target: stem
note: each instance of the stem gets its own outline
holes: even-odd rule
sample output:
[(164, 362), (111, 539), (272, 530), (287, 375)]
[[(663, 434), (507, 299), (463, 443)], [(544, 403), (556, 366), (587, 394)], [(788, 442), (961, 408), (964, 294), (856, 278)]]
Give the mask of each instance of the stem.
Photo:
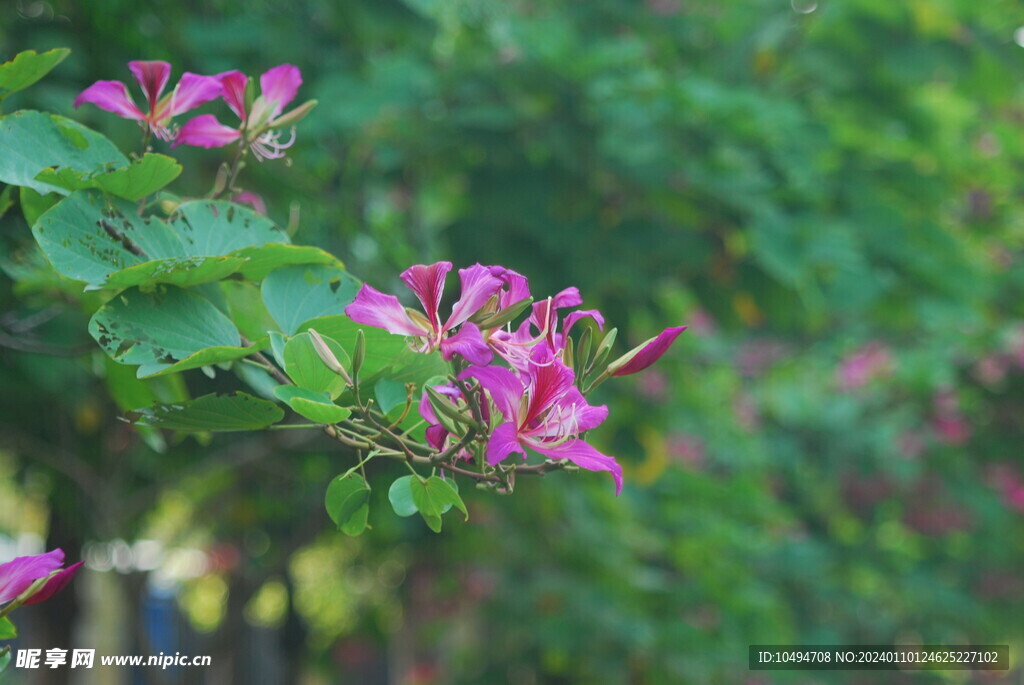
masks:
[(227, 193), (233, 190), (234, 185), (242, 166), (243, 157), (248, 146), (248, 139), (243, 135), (239, 142), (235, 155), (231, 163), (228, 179), (224, 186), (220, 191), (213, 195), (212, 199), (218, 199)]

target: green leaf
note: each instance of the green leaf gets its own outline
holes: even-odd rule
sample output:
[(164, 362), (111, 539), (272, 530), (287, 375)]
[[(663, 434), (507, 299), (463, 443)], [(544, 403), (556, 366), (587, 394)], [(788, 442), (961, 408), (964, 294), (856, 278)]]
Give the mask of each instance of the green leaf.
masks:
[(215, 257), (179, 257), (147, 261), (110, 274), (101, 285), (110, 288), (123, 288), (156, 284), (160, 283), (185, 287), (213, 281), (219, 281), (234, 273), (245, 263), (244, 259), (236, 257), (213, 256)]
[(325, 497), (325, 506), (329, 515), (339, 529), (351, 536), (360, 534), (366, 527), (370, 489), (363, 477), (357, 473), (350, 472), (333, 479), (327, 489)]
[(317, 423), (326, 424), (335, 424), (347, 418), (351, 413), (349, 409), (338, 406), (329, 400), (327, 393), (315, 392), (305, 388), (286, 385), (281, 385), (274, 389), (274, 394), (277, 398), (286, 403), (296, 412), (306, 418)]
[(15, 201), (14, 196), (18, 189), (16, 186), (6, 185), (0, 195), (0, 217), (6, 214), (9, 209), (14, 206)]
[[(345, 306), (353, 300), (359, 286), (359, 281), (340, 268), (326, 265), (302, 265), (282, 268), (272, 272), (262, 282), (262, 294), (267, 308), (284, 333), (293, 334), (313, 319), (342, 312)], [(331, 337), (336, 337), (328, 330), (323, 330), (318, 324), (315, 329)]]
[(396, 479), (389, 488), (388, 497), (391, 504), (395, 512), (398, 516), (405, 517), (411, 516), (417, 512), (417, 508), (413, 500), (412, 493), (410, 486), (415, 477), (411, 475), (407, 475)]
[(386, 414), (394, 408), (405, 404), (407, 397), (407, 392), (405, 384), (385, 378), (378, 381), (374, 387), (374, 391), (377, 402), (381, 412)]
[(271, 349), (276, 362), (283, 368), (285, 365), (283, 353), (287, 342), (287, 338), (277, 331), (272, 330), (267, 333), (271, 344)]
[(317, 247), (278, 243), (266, 243), (260, 246), (249, 247), (233, 252), (234, 256), (244, 257), (248, 260), (240, 272), (243, 277), (252, 281), (259, 281), (265, 278), (272, 271), (287, 266), (307, 264), (319, 264), (330, 265), (336, 268), (343, 268), (343, 263), (334, 256)]
[(392, 369), (385, 374), (387, 378), (404, 384), (411, 382), (420, 387), (431, 377), (448, 375), (452, 370), (450, 364), (444, 360), (440, 353), (436, 351), (428, 354), (416, 352), (406, 345), (394, 356)]
[(209, 301), (193, 292), (170, 286), (161, 286), (152, 292), (144, 293), (135, 288), (123, 292), (98, 310), (89, 322), (89, 332), (110, 357), (122, 364), (140, 365), (139, 377), (188, 369), (243, 357), (252, 352), (251, 348), (240, 347), (240, 335), (232, 322)]
[(348, 521), (340, 527), (340, 530), (347, 535), (352, 536), (357, 536), (363, 533), (368, 526), (369, 501), (367, 500), (351, 517)]
[(436, 476), (432, 476), (427, 481), (425, 488), (430, 498), (441, 507), (441, 513), (445, 513), (453, 506), (459, 509), (464, 515), (467, 521), (469, 517), (468, 511), (458, 492), (457, 487), (453, 481), (448, 481)]
[[(163, 259), (185, 256), (181, 241), (166, 224), (156, 219), (142, 219), (130, 204), (115, 203), (115, 212), (111, 212), (104, 198), (94, 191), (78, 191), (63, 200), (39, 217), (32, 229), (37, 241), (56, 270), (66, 277), (83, 281), (95, 287), (103, 285), (112, 274), (152, 259)], [(131, 276), (121, 277), (130, 280)]]
[(223, 293), (229, 316), (245, 338), (255, 341), (267, 337), (270, 331), (276, 330), (276, 324), (264, 306), (258, 286), (252, 283), (235, 280), (225, 280), (220, 283), (220, 288)]
[(414, 478), (409, 485), (413, 501), (417, 509), (428, 526), (435, 532), (440, 532), (442, 525), (441, 519), (442, 507), (434, 498), (428, 481), (422, 481), (418, 478)]
[(8, 617), (2, 617), (0, 620), (0, 640), (10, 640), (16, 638), (18, 635), (17, 630), (15, 626)]
[(11, 651), (9, 646), (7, 646), (5, 651), (0, 651), (0, 673), (2, 673), (8, 666), (11, 660)]
[(117, 167), (126, 166), (129, 162), (113, 143), (103, 136), (69, 119), (36, 111), (23, 110), (0, 119), (0, 171), (0, 182), (29, 187), (41, 194), (56, 191), (65, 194), (64, 189), (36, 180), (36, 176), (45, 169), (53, 167), (67, 167), (87, 173), (110, 164)]
[(57, 166), (45, 169), (35, 176), (35, 180), (69, 191), (95, 188), (120, 198), (135, 202), (162, 189), (180, 175), (182, 168), (173, 158), (161, 154), (147, 153), (141, 159), (133, 161), (127, 166), (110, 165), (91, 170), (84, 170)]
[(240, 392), (229, 395), (207, 395), (190, 401), (156, 405), (128, 413), (129, 422), (168, 429), (190, 432), (259, 430), (280, 421), (284, 416), (284, 411), (274, 403)]
[(330, 337), (342, 345), (351, 358), (355, 345), (356, 332), (362, 330), (364, 335), (365, 343), (364, 359), (360, 375), (364, 382), (393, 367), (395, 361), (407, 347), (404, 337), (391, 334), (384, 330), (355, 323), (345, 315), (336, 315), (317, 318), (306, 322), (300, 326), (300, 331), (313, 328), (322, 335)]
[[(19, 200), (26, 223), (30, 226), (34, 225), (40, 216), (51, 208), (63, 198), (56, 193), (48, 193), (43, 195), (28, 187), (21, 187)], [(17, 186), (8, 186), (6, 191)]]
[(179, 205), (169, 223), (174, 232), (179, 236), (184, 247), (183, 255), (194, 256), (213, 256), (228, 255), (234, 251), (270, 243), (290, 243), (286, 233), (267, 218), (243, 206), (226, 201), (196, 200)]
[[(286, 343), (282, 355), (286, 372), (296, 385), (317, 392), (327, 392), (333, 400), (337, 398), (345, 388), (345, 380), (326, 366), (316, 351), (311, 336), (306, 331), (293, 337)], [(349, 356), (339, 343), (329, 337), (321, 336), (341, 364), (347, 369), (350, 365)]]
[(0, 101), (12, 93), (27, 88), (41, 79), (61, 62), (70, 54), (70, 50), (66, 48), (56, 48), (39, 54), (34, 50), (27, 50), (19, 53), (12, 59), (0, 65)]

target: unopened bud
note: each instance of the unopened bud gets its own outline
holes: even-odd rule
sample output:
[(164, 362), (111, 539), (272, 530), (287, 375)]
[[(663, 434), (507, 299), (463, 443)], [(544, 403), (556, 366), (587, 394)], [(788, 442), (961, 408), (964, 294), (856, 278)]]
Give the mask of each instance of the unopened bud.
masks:
[(331, 371), (343, 378), (348, 385), (352, 384), (351, 378), (328, 345), (318, 332), (311, 328), (308, 330), (314, 349), (321, 360)]
[(282, 128), (294, 125), (306, 117), (313, 108), (318, 104), (316, 100), (310, 100), (269, 122), (270, 128)]
[(356, 333), (354, 347), (352, 357), (352, 372), (353, 376), (357, 376), (362, 366), (365, 356), (365, 335), (360, 328)]

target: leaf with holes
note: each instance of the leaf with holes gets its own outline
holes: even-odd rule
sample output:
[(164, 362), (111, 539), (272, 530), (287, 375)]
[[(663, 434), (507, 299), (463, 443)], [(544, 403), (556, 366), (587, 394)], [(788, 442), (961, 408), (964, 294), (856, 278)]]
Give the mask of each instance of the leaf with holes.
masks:
[(173, 158), (161, 154), (146, 153), (143, 157), (125, 166), (110, 165), (89, 171), (57, 166), (45, 169), (35, 176), (35, 180), (69, 191), (88, 189), (97, 189), (123, 199), (135, 202), (162, 189), (178, 177), (183, 169)]
[(238, 392), (228, 395), (207, 395), (190, 401), (156, 405), (127, 413), (127, 417), (130, 422), (148, 426), (188, 432), (259, 430), (278, 422), (284, 417), (284, 411), (274, 403), (254, 397), (245, 393)]
[(115, 297), (95, 313), (89, 323), (89, 332), (112, 359), (123, 364), (140, 365), (139, 377), (188, 369), (243, 357), (252, 352), (251, 348), (240, 347), (241, 339), (238, 330), (230, 320), (208, 300), (196, 293), (171, 286), (160, 286), (152, 292), (142, 292), (136, 288), (130, 289)]
[(214, 256), (227, 255), (233, 251), (269, 243), (290, 243), (286, 233), (267, 218), (243, 206), (226, 201), (196, 200), (180, 204), (169, 223), (183, 244), (183, 256)]

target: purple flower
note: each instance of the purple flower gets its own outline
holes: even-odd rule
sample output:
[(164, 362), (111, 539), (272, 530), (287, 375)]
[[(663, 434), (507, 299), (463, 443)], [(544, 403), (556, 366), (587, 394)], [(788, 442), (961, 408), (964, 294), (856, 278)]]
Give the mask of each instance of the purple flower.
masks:
[(473, 368), (464, 372), (462, 378), (475, 378), (488, 393), (505, 420), (492, 431), (487, 447), (487, 460), (492, 465), (499, 463), (513, 453), (521, 453), (525, 459), (527, 447), (552, 459), (566, 459), (587, 470), (612, 472), (618, 495), (622, 488), (622, 468), (613, 457), (602, 454), (577, 436), (599, 425), (607, 418), (607, 406), (594, 407), (588, 404), (574, 384), (574, 372), (558, 359), (546, 347), (536, 347), (527, 370), (521, 376), (500, 367)]
[(81, 566), (81, 562), (62, 570), (65, 555), (62, 550), (56, 549), (48, 553), (32, 556), (19, 557), (0, 565), (0, 604), (10, 602), (18, 597), (33, 585), (38, 579), (50, 577), (48, 581), (23, 604), (35, 604), (51, 597), (68, 583)]
[(608, 370), (612, 376), (621, 376), (633, 374), (645, 369), (657, 361), (669, 348), (675, 340), (687, 327), (680, 326), (666, 329), (656, 336), (646, 341), (610, 364)]
[[(405, 309), (395, 296), (384, 294), (364, 283), (354, 301), (345, 308), (345, 314), (355, 322), (384, 329), (392, 333), (419, 339), (417, 351), (427, 353), (440, 349), (445, 360), (451, 360), (456, 353), (474, 364), (489, 364), (494, 355), (483, 339), (478, 326), (466, 321), (503, 287), (502, 281), (491, 273), (491, 269), (478, 264), (459, 271), (461, 286), (461, 297), (453, 306), (450, 316), (442, 323), (439, 312), (441, 299), (447, 275), (452, 268), (451, 262), (444, 261), (429, 265), (414, 265), (403, 272), (400, 277), (416, 295), (423, 307), (423, 313)], [(457, 326), (460, 331), (452, 334)]]
[(603, 330), (604, 318), (598, 310), (580, 310), (571, 312), (564, 317), (559, 331), (559, 323), (558, 310), (582, 305), (582, 297), (576, 287), (568, 287), (554, 296), (533, 304), (531, 315), (515, 332), (502, 330), (494, 331), (488, 335), (488, 342), (494, 350), (514, 368), (521, 371), (528, 369), (534, 346), (543, 343), (557, 357), (564, 348), (569, 332), (576, 322), (585, 317), (593, 318), (599, 328)]
[(170, 75), (171, 67), (169, 63), (160, 61), (131, 61), (128, 66), (146, 96), (149, 111), (144, 112), (135, 104), (124, 83), (117, 81), (98, 81), (78, 95), (74, 102), (76, 108), (87, 102), (125, 118), (139, 121), (148, 126), (155, 136), (163, 140), (172, 140), (174, 136), (169, 124), (173, 117), (190, 110), (221, 95), (221, 82), (216, 77), (199, 75), (186, 72), (171, 92), (161, 97)]
[(243, 138), (257, 159), (275, 159), (285, 156), (285, 150), (293, 144), (295, 139), (294, 126), (287, 141), (282, 141), (280, 128), (296, 123), (315, 105), (315, 101), (309, 101), (285, 114), (283, 110), (295, 97), (302, 82), (301, 71), (293, 65), (283, 64), (269, 70), (260, 77), (261, 95), (249, 106), (245, 96), (249, 78), (237, 70), (217, 75), (222, 88), (224, 100), (240, 120), (239, 126), (233, 128), (220, 123), (214, 115), (208, 114), (193, 118), (182, 127), (174, 141), (175, 146), (183, 144), (207, 148), (222, 147)]

